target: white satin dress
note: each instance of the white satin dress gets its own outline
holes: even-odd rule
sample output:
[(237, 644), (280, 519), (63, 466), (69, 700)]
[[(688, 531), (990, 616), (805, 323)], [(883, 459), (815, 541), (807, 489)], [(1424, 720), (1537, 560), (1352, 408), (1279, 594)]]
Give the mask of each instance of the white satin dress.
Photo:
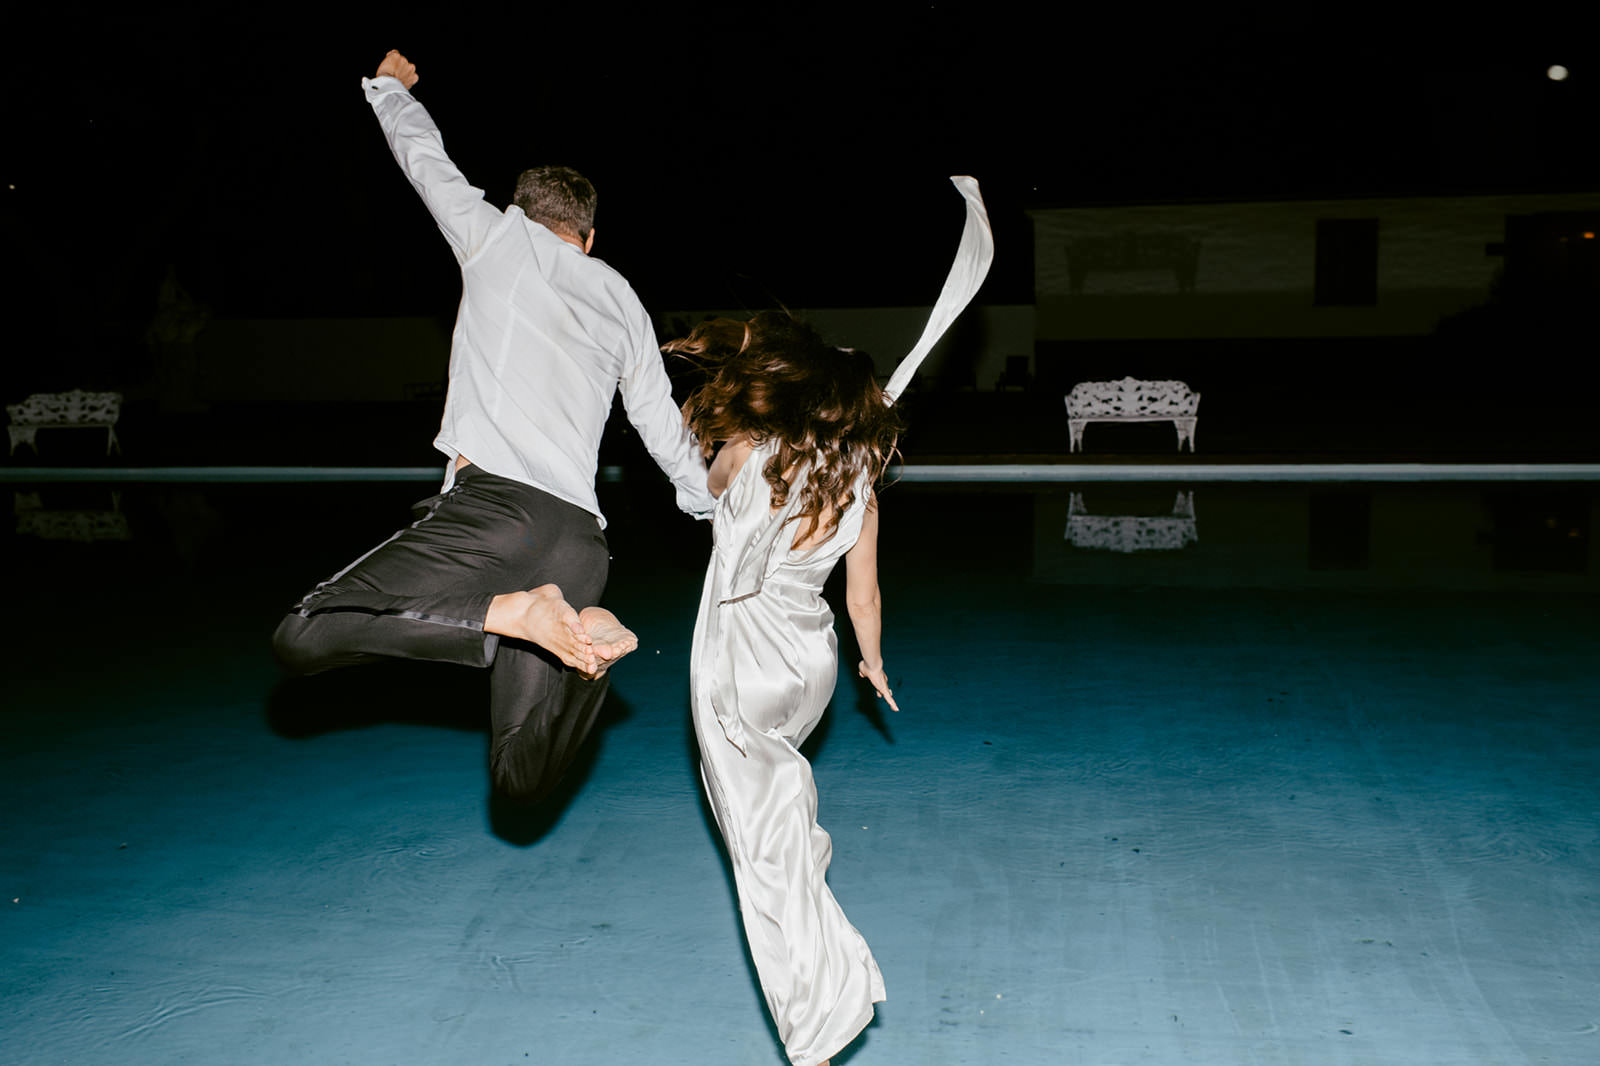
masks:
[(772, 444), (754, 448), (716, 504), (713, 519), (714, 545), (695, 630), (691, 663), (693, 718), (702, 758), (702, 778), (734, 871), (744, 929), (766, 1001), (793, 1066), (816, 1066), (850, 1043), (873, 1018), (873, 1004), (886, 998), (881, 973), (862, 935), (849, 923), (825, 881), (832, 841), (817, 821), (817, 794), (810, 765), (797, 749), (822, 718), (835, 686), (839, 666), (832, 613), (820, 594), (825, 580), (860, 535), (869, 487), (864, 481), (829, 540), (799, 552), (791, 547), (797, 525), (786, 521), (798, 507), (805, 470), (796, 473), (785, 507), (774, 515), (762, 468), (772, 453)]

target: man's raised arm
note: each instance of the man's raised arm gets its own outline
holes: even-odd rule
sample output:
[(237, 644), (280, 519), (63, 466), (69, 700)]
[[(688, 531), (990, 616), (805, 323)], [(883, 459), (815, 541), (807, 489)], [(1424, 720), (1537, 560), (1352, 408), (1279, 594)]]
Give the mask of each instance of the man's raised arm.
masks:
[(502, 219), (504, 215), (485, 202), (483, 191), (470, 185), (445, 153), (442, 137), (426, 110), (408, 91), (419, 80), (415, 65), (393, 49), (383, 59), (372, 78), (363, 78), (363, 89), (395, 157), (425, 203), (459, 260), (464, 261), (479, 248), (487, 235)]

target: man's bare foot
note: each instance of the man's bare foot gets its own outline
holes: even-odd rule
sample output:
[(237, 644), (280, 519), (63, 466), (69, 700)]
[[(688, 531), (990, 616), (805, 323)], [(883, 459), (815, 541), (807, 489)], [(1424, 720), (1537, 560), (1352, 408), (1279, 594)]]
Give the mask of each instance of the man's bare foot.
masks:
[(575, 610), (564, 599), (559, 588), (552, 583), (531, 590), (498, 595), (492, 600), (485, 622), (485, 631), (531, 642), (553, 653), (566, 665), (587, 674), (595, 669), (596, 659), (592, 640)]
[(578, 619), (592, 641), (591, 647), (595, 666), (582, 672), (584, 676), (592, 679), (601, 676), (620, 658), (638, 648), (638, 640), (635, 634), (620, 623), (614, 614), (602, 608), (591, 606), (578, 613)]

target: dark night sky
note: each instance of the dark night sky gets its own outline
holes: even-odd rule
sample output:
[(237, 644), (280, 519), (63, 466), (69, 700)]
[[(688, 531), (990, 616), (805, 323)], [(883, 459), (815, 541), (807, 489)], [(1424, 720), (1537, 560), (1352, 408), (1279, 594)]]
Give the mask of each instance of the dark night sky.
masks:
[[(1029, 206), (1133, 200), (1600, 188), (1593, 7), (1546, 19), (1525, 4), (1497, 25), (1432, 26), (1344, 7), (1301, 13), (1260, 4), (1160, 20), (1150, 9), (1123, 16), (1025, 14), (998, 4), (928, 4), (729, 16), (685, 6), (644, 18), (593, 3), (568, 9), (468, 7), (471, 25), (440, 29), (438, 14), (291, 18), (277, 14), (60, 16), (16, 36), (4, 94), (15, 145), (7, 164), (7, 290), (13, 319), (48, 307), (71, 334), (146, 317), (165, 264), (174, 262), (192, 292), (224, 315), (450, 314), (458, 291), (453, 260), (388, 154), (357, 84), (391, 46), (407, 51), (423, 73), (419, 88), (460, 167), (502, 207), (517, 170), (539, 162), (567, 162), (589, 173), (601, 192), (597, 253), (628, 274), (650, 308), (786, 303), (795, 306), (927, 303), (937, 292), (960, 226), (960, 203), (944, 177), (967, 171), (982, 180), (1000, 251), (985, 302), (1031, 301)], [(1552, 61), (1574, 69), (1564, 85), (1543, 77)]]

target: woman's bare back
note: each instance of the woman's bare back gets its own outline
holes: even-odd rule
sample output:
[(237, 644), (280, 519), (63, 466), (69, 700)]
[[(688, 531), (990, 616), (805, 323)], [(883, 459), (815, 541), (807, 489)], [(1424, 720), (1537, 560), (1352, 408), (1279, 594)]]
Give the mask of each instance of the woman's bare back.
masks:
[[(739, 437), (725, 442), (708, 470), (708, 486), (712, 494), (719, 497), (733, 481), (751, 455), (754, 446), (748, 437)], [(794, 551), (807, 551), (824, 543), (832, 536), (836, 507), (825, 507), (814, 525), (808, 518), (798, 521), (795, 536), (789, 548)], [(784, 472), (784, 477), (792, 484), (796, 468), (792, 467)], [(773, 506), (770, 512), (775, 514), (780, 508)]]

